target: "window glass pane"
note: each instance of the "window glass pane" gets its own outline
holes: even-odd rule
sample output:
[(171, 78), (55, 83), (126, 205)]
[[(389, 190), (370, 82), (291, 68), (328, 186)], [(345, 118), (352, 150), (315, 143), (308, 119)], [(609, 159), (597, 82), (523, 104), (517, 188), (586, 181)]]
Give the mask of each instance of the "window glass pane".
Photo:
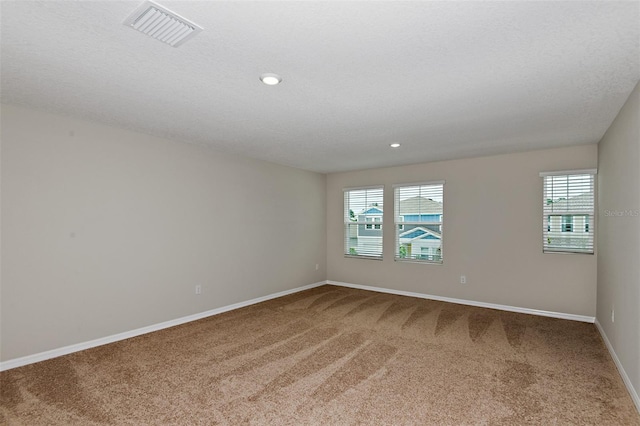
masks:
[(377, 187), (375, 188), (344, 190), (344, 199), (345, 243), (344, 254), (350, 256), (359, 256), (373, 258), (382, 258), (382, 251), (383, 193), (383, 187)]
[(544, 176), (543, 187), (543, 252), (552, 252), (593, 253), (594, 228), (590, 225), (594, 223), (593, 218), (595, 208), (594, 203), (594, 191), (595, 181), (594, 174), (572, 174)]
[(415, 185), (399, 186), (395, 188), (395, 212), (396, 244), (395, 256), (396, 260), (409, 260), (441, 263), (443, 259), (442, 252), (443, 194), (443, 184), (423, 184)]

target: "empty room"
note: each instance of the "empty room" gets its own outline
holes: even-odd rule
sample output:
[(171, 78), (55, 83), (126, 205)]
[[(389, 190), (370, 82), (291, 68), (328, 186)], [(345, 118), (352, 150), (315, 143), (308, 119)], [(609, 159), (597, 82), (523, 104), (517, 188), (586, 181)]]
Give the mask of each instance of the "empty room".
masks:
[(640, 1), (459, 2), (455, 1), (1, 1), (0, 6), (0, 243), (0, 424), (15, 425), (521, 425), (640, 425)]

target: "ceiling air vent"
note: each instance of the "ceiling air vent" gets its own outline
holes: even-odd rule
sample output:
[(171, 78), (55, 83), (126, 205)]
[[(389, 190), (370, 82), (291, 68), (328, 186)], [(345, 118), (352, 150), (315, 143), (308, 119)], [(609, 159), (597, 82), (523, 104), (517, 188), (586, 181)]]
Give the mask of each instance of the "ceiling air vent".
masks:
[(173, 47), (177, 47), (202, 30), (201, 27), (173, 12), (151, 1), (146, 1), (139, 7), (124, 21), (124, 25), (130, 27), (167, 44)]

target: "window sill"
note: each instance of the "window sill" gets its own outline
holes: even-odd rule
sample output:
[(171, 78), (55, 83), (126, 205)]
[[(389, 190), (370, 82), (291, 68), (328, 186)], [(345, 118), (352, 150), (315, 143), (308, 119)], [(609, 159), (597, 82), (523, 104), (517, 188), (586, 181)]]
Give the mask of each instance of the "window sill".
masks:
[(357, 259), (372, 260), (382, 261), (384, 259), (381, 257), (372, 256), (356, 255), (349, 255), (345, 254), (344, 257), (345, 258)]
[(394, 259), (396, 262), (405, 263), (426, 264), (427, 265), (442, 265), (444, 261), (431, 261), (427, 260), (411, 259), (396, 258)]
[(585, 252), (577, 251), (549, 250), (543, 250), (543, 254), (552, 254), (573, 255), (593, 255), (596, 253), (594, 252)]

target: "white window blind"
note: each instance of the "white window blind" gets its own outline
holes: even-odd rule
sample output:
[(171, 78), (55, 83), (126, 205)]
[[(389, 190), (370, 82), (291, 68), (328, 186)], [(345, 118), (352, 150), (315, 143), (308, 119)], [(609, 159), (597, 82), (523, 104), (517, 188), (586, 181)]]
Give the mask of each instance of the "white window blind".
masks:
[(373, 187), (344, 189), (344, 256), (382, 259), (383, 251), (383, 203), (384, 187)]
[(443, 259), (442, 249), (443, 227), (443, 198), (444, 182), (432, 182), (421, 184), (399, 185), (394, 186), (395, 224), (395, 259), (401, 261), (415, 261), (433, 263), (442, 263)]
[(543, 249), (545, 253), (555, 252), (578, 253), (594, 253), (594, 239), (595, 223), (594, 216), (595, 170), (553, 172), (540, 174), (543, 179)]

